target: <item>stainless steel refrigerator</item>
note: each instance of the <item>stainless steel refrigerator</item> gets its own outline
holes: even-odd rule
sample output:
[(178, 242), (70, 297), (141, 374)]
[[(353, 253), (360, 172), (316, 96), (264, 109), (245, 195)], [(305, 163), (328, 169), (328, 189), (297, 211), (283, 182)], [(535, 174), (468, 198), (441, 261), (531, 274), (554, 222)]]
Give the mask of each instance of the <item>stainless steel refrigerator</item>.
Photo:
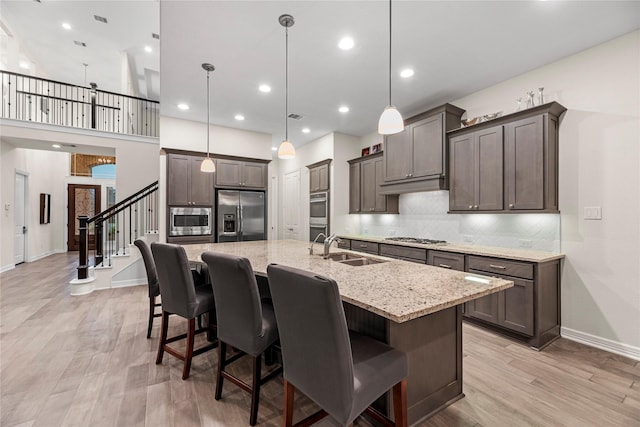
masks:
[(266, 210), (265, 193), (257, 191), (218, 190), (216, 195), (217, 205), (217, 242), (253, 241), (266, 239)]

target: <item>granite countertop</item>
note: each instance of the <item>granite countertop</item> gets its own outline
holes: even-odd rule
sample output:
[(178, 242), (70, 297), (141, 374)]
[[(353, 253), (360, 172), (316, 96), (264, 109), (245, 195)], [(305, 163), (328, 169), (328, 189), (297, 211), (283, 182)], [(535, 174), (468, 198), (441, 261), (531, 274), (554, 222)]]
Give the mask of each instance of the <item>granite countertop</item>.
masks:
[[(335, 261), (323, 259), (322, 255), (309, 255), (309, 242), (289, 240), (270, 240), (266, 241), (183, 245), (190, 260), (200, 260), (203, 251), (214, 251), (248, 257), (256, 274), (266, 274), (267, 266), (271, 263), (282, 264), (314, 272), (334, 279), (337, 283), (343, 300), (396, 322), (401, 323), (463, 303), (514, 286), (511, 281), (444, 269), (437, 267), (339, 249), (332, 246), (331, 252), (349, 252), (357, 255), (387, 261), (382, 263), (362, 266), (351, 266)], [(322, 253), (322, 245), (316, 244), (316, 253)]]
[(523, 249), (468, 245), (452, 243), (438, 244), (424, 244), (400, 242), (378, 237), (341, 234), (339, 237), (347, 239), (367, 241), (395, 245), (423, 248), (464, 254), (495, 257), (514, 260), (533, 262), (545, 262), (564, 258), (565, 254)]

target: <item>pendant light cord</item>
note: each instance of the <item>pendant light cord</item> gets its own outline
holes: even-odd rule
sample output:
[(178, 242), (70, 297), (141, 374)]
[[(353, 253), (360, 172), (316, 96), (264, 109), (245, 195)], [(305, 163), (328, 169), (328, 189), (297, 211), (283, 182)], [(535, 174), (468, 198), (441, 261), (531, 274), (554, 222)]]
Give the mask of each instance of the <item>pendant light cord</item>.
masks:
[(209, 80), (210, 76), (210, 71), (207, 70), (207, 158), (209, 158), (209, 138), (210, 126), (209, 122), (210, 118), (210, 84)]
[(389, 0), (389, 104), (387, 105), (392, 105), (391, 100), (391, 91), (392, 59), (392, 0)]
[(285, 27), (285, 83), (285, 140), (288, 141), (288, 29), (289, 28)]

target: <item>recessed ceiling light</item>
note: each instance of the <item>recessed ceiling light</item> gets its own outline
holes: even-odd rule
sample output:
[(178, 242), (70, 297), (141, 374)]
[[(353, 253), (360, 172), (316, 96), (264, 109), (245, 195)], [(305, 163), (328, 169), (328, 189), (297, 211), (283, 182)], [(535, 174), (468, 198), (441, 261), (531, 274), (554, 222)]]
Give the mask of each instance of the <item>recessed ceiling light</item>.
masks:
[(262, 93), (267, 93), (271, 92), (271, 87), (269, 85), (265, 84), (261, 84), (259, 87), (259, 91), (264, 92)]
[(190, 106), (184, 103), (181, 103), (176, 106), (181, 110), (189, 110)]
[(71, 28), (72, 28), (70, 24), (65, 22), (66, 23), (62, 23), (62, 27), (66, 30), (71, 30)]
[(339, 107), (338, 111), (342, 113), (346, 113), (349, 112), (349, 107), (345, 106), (340, 106), (342, 107)]
[(20, 61), (19, 65), (21, 69), (22, 68), (25, 69), (29, 69), (30, 67), (29, 63), (25, 61)]
[(278, 147), (272, 147), (272, 151), (277, 151), (278, 149)]
[(152, 48), (149, 46), (145, 46), (144, 48), (145, 52), (150, 53), (152, 52)]
[(240, 114), (237, 114), (234, 116), (235, 120), (241, 121), (245, 120), (245, 117), (244, 116)]
[(413, 76), (414, 74), (414, 70), (412, 69), (405, 69), (401, 71), (400, 76), (404, 78), (408, 78)]
[(59, 144), (53, 144), (52, 147), (57, 149), (61, 148), (61, 145)]
[(353, 48), (354, 46), (354, 40), (349, 37), (345, 37), (340, 40), (340, 41), (338, 45), (339, 48), (343, 50), (349, 50)]
[(302, 131), (304, 133), (310, 133), (310, 129), (308, 128), (303, 128)]

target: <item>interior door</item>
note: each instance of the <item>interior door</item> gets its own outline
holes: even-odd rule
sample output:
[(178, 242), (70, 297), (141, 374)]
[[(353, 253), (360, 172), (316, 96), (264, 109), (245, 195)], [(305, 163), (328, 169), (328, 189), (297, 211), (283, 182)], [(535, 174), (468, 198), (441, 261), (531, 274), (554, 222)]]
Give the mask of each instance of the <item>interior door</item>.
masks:
[[(68, 251), (79, 251), (79, 223), (78, 216), (84, 215), (91, 218), (100, 212), (101, 202), (101, 185), (68, 184)], [(90, 228), (89, 237), (89, 249), (95, 249), (95, 236)]]
[(284, 231), (283, 235), (285, 239), (291, 239), (300, 240), (300, 171), (296, 170), (285, 175), (283, 198), (284, 225)]
[(26, 258), (27, 217), (26, 216), (26, 194), (27, 176), (16, 172), (15, 179), (14, 212), (14, 221), (15, 225), (14, 240), (14, 264), (19, 264), (25, 262)]

